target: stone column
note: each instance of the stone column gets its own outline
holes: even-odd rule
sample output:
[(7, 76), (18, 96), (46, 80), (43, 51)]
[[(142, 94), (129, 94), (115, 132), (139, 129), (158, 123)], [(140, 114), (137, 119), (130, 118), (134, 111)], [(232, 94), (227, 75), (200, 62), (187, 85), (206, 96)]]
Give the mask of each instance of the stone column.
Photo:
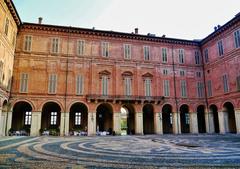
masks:
[(2, 136), (3, 135), (2, 130), (3, 126), (2, 115), (2, 107), (0, 107), (0, 136)]
[(225, 120), (225, 112), (221, 111), (219, 111), (218, 114), (219, 124), (220, 134), (225, 134), (226, 132), (225, 125), (226, 127)]
[(88, 136), (91, 136), (96, 135), (96, 112), (91, 112), (93, 113), (89, 112), (88, 115)]
[(117, 135), (121, 135), (121, 113), (119, 112), (114, 112), (113, 115), (113, 132), (114, 130)]
[(40, 112), (32, 112), (32, 116), (31, 127), (30, 135), (33, 136), (38, 136), (40, 135), (39, 131), (41, 128), (41, 117), (42, 113)]
[(173, 127), (173, 134), (181, 134), (181, 128), (180, 117), (180, 113), (174, 112), (172, 112), (173, 124), (172, 123)]
[(213, 112), (207, 112), (205, 113), (205, 117), (206, 131), (208, 133), (214, 133), (215, 131), (214, 121)]
[(235, 116), (236, 130), (237, 134), (240, 134), (240, 109), (236, 110), (235, 111)]
[(6, 119), (7, 113), (6, 112), (2, 112), (1, 124), (0, 125), (1, 126), (0, 129), (2, 131), (0, 131), (2, 134), (2, 136), (6, 136), (5, 130), (6, 128)]
[(157, 113), (158, 112), (154, 113), (154, 128), (155, 134), (163, 134), (162, 121), (162, 113), (161, 112)]
[(135, 123), (136, 127), (135, 125), (136, 130), (136, 134), (142, 135), (143, 133), (143, 112), (136, 112), (135, 114), (135, 118), (136, 124)]
[(61, 112), (60, 121), (60, 136), (64, 136), (65, 120), (65, 113)]
[(12, 112), (8, 112), (7, 115), (6, 119), (7, 117), (7, 134), (12, 125)]
[(189, 113), (190, 117), (190, 133), (194, 134), (198, 134), (198, 124), (197, 113), (195, 112), (191, 112), (193, 113)]
[(69, 120), (70, 116), (69, 118), (70, 114), (69, 116), (70, 113), (68, 112), (66, 113), (65, 114), (65, 126), (64, 135), (67, 136), (69, 135)]

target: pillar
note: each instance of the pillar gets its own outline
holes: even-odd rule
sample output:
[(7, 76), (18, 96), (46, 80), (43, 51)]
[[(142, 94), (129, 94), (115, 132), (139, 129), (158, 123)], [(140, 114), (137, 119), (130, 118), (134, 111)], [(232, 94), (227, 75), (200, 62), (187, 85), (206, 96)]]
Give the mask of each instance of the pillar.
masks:
[(194, 134), (198, 134), (198, 124), (197, 113), (195, 112), (191, 112), (193, 113), (189, 113), (190, 117), (190, 133)]
[(117, 135), (121, 135), (121, 113), (119, 112), (114, 112), (113, 115), (113, 132), (114, 130)]
[(205, 117), (206, 131), (208, 133), (214, 133), (215, 132), (214, 119), (213, 112), (205, 112)]
[(89, 112), (88, 115), (88, 136), (96, 135), (96, 112)]
[(32, 112), (32, 116), (31, 127), (30, 135), (33, 136), (38, 136), (40, 135), (39, 131), (41, 128), (41, 117), (42, 113), (40, 112)]
[(154, 114), (154, 130), (156, 134), (163, 134), (162, 121), (162, 112), (157, 112), (155, 113)]
[(221, 111), (218, 112), (219, 126), (220, 134), (225, 134), (226, 133), (225, 124), (226, 126), (225, 121), (225, 112)]
[(0, 127), (1, 125), (0, 130), (2, 131), (0, 131), (2, 134), (2, 136), (6, 136), (5, 130), (6, 128), (6, 122), (7, 112), (2, 112), (1, 121)]
[(11, 128), (12, 124), (12, 112), (7, 112), (6, 121), (7, 119), (7, 134), (8, 132)]
[(240, 134), (240, 109), (236, 110), (235, 111), (235, 116), (236, 126), (236, 130), (237, 134)]
[(173, 124), (172, 123), (173, 127), (173, 134), (181, 134), (181, 128), (180, 117), (180, 113), (174, 112), (172, 112)]
[(69, 118), (70, 114), (68, 111), (66, 114), (65, 112), (65, 126), (64, 135), (67, 136), (69, 135), (69, 120), (70, 116)]
[(137, 112), (135, 113), (136, 127), (135, 125), (136, 130), (136, 134), (138, 134), (142, 135), (143, 133), (143, 112)]
[(69, 113), (61, 113), (60, 126), (60, 136), (68, 136), (69, 130)]
[(2, 130), (3, 126), (2, 115), (2, 107), (0, 107), (0, 136), (3, 136)]

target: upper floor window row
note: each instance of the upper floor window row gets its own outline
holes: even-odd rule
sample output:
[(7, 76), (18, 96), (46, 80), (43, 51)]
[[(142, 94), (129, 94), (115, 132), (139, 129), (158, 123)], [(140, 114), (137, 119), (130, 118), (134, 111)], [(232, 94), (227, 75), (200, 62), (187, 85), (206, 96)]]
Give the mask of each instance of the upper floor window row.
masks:
[(184, 64), (185, 62), (184, 49), (179, 49), (178, 54), (179, 58), (179, 62), (180, 64)]
[(221, 56), (223, 56), (224, 52), (223, 41), (221, 40), (217, 42), (218, 55)]
[(195, 51), (195, 64), (197, 65), (201, 64), (200, 52), (199, 51)]
[(24, 50), (27, 51), (31, 51), (32, 45), (32, 36), (28, 35), (26, 35), (24, 39)]

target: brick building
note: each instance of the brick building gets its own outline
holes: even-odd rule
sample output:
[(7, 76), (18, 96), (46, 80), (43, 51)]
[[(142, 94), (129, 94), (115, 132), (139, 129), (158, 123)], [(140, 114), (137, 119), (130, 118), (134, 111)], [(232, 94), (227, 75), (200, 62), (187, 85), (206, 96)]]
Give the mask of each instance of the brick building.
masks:
[[(200, 133), (240, 133), (240, 127), (240, 15), (237, 15), (225, 25), (217, 27), (214, 32), (202, 40), (194, 41), (155, 36), (151, 34), (145, 35), (138, 34), (138, 28), (132, 33), (127, 33), (42, 24), (41, 17), (38, 24), (32, 23), (19, 23), (15, 53), (10, 100), (6, 97), (1, 100), (2, 111), (0, 130), (3, 136), (10, 131), (18, 131), (24, 129), (28, 129), (31, 135), (39, 135), (43, 130), (58, 129), (61, 135), (67, 135), (72, 131), (78, 130), (87, 132), (89, 136), (101, 131), (115, 132), (119, 134), (125, 129), (127, 134)], [(4, 32), (4, 25), (0, 31)]]

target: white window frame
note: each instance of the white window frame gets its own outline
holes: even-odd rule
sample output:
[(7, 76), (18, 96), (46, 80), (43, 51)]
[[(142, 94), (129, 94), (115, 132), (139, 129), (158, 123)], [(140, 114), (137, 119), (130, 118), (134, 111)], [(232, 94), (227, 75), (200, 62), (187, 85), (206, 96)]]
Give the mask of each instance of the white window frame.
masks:
[(85, 45), (85, 40), (78, 40), (77, 43), (77, 55), (79, 56), (83, 56), (85, 53), (85, 47), (86, 43)]
[(181, 80), (180, 83), (180, 87), (181, 91), (180, 89), (181, 93), (181, 97), (186, 98), (187, 96), (187, 84), (186, 80)]
[(162, 48), (162, 61), (163, 63), (167, 63), (168, 61), (168, 59), (167, 48)]
[(152, 79), (150, 78), (146, 78), (144, 79), (145, 89), (145, 96), (148, 97), (152, 96), (152, 86), (151, 88), (152, 83)]
[(109, 81), (107, 80), (109, 80), (108, 76), (104, 75), (103, 75), (101, 79), (103, 81), (101, 82), (102, 88), (102, 94), (103, 96), (107, 96), (108, 94), (108, 85)]
[(51, 94), (56, 94), (57, 92), (57, 74), (51, 74), (49, 75), (48, 84), (48, 93)]
[(51, 117), (50, 121), (51, 119), (50, 124), (54, 126), (55, 125), (57, 125), (57, 114), (59, 113), (55, 112), (51, 112)]
[(75, 125), (77, 126), (81, 125), (81, 114), (82, 116), (81, 112), (75, 112)]
[(217, 43), (217, 46), (218, 56), (221, 57), (224, 55), (224, 45), (223, 40), (219, 40)]
[(27, 93), (28, 91), (28, 81), (29, 75), (26, 73), (21, 73), (20, 76), (20, 83), (19, 92), (22, 93)]
[(24, 51), (26, 51), (30, 52), (32, 49), (32, 39), (33, 39), (31, 35), (25, 35), (24, 38)]
[(103, 42), (101, 43), (102, 47), (101, 46), (102, 50), (102, 57), (106, 57), (106, 58), (110, 57), (110, 51), (109, 46), (110, 46), (109, 42)]
[(59, 53), (60, 51), (60, 38), (56, 37), (54, 37), (53, 39), (52, 37), (51, 46), (51, 52), (55, 54)]
[(131, 44), (125, 44), (123, 45), (124, 51), (124, 59), (131, 59), (131, 58), (132, 53), (131, 55), (132, 51), (131, 47), (132, 49)]
[(234, 40), (235, 48), (240, 48), (240, 29), (239, 29), (235, 31), (234, 34)]
[(165, 97), (169, 97), (170, 95), (170, 81), (168, 80), (163, 80), (163, 87), (164, 95)]
[(84, 77), (81, 75), (77, 75), (76, 80), (76, 94), (79, 95), (83, 95), (84, 89)]
[(179, 60), (179, 64), (184, 64), (185, 62), (185, 53), (184, 49), (180, 49), (178, 50), (179, 54), (178, 52)]
[(31, 125), (32, 113), (30, 111), (26, 111), (25, 114), (24, 124), (27, 125)]
[(124, 88), (125, 96), (131, 96), (132, 94), (132, 78), (130, 77), (124, 77)]
[(144, 56), (144, 60), (146, 61), (150, 61), (150, 46), (143, 46)]
[(229, 81), (227, 73), (226, 75), (225, 73), (222, 77), (223, 81), (223, 85), (224, 93), (228, 93), (230, 90), (229, 85)]

